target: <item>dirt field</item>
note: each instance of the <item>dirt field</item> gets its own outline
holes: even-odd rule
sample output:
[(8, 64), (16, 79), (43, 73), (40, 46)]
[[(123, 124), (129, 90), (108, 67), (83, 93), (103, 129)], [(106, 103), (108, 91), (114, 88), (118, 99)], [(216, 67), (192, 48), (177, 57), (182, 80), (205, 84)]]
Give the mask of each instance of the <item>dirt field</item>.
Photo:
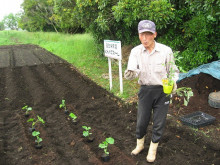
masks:
[[(148, 164), (145, 159), (150, 141), (151, 137), (151, 126), (149, 129), (145, 144), (145, 148), (143, 152), (137, 156), (131, 156), (130, 153), (136, 144), (135, 130), (136, 122), (136, 104), (132, 105), (126, 105), (118, 99), (80, 73), (71, 65), (54, 55), (39, 47), (31, 45), (19, 45), (17, 46), (1, 46), (0, 49), (0, 155), (0, 165), (100, 165), (104, 164), (109, 165), (143, 165)], [(219, 119), (219, 109), (215, 109), (208, 106), (207, 100), (207, 96), (211, 91), (220, 90), (219, 81), (208, 75), (201, 74), (184, 80), (179, 83), (178, 86), (188, 86), (192, 87), (195, 96), (191, 99), (188, 107), (170, 105), (170, 108), (165, 133), (159, 145), (157, 159), (154, 164), (161, 165), (215, 165), (220, 164)], [(179, 116), (199, 110), (205, 112), (216, 117), (215, 123), (199, 130), (203, 130), (204, 134), (201, 134), (187, 126), (182, 125), (178, 120)], [(46, 121), (45, 126), (39, 125), (35, 128), (40, 131), (43, 142), (43, 149), (34, 149), (34, 140), (29, 131), (30, 124), (21, 109), (26, 104), (32, 107), (31, 117), (38, 115)], [(103, 163), (101, 159), (102, 150), (97, 146), (108, 137), (112, 137), (116, 140), (114, 145), (109, 145), (109, 150), (111, 158), (109, 162)], [(69, 111), (75, 113), (79, 119), (78, 125), (74, 125), (63, 111), (57, 108), (63, 98), (66, 100), (67, 106)], [(86, 142), (82, 134), (82, 125), (91, 127), (95, 140), (91, 143)]]

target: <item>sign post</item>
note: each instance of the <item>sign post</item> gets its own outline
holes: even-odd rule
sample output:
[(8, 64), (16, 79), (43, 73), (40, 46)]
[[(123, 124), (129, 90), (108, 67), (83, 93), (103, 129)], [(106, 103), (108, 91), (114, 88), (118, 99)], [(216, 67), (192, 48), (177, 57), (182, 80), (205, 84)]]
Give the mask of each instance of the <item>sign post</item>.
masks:
[(123, 92), (123, 88), (122, 71), (122, 66), (121, 62), (122, 58), (121, 49), (121, 41), (108, 40), (104, 40), (104, 53), (106, 57), (108, 57), (109, 72), (110, 88), (111, 91), (112, 87), (112, 74), (111, 59), (117, 59), (119, 62), (119, 70), (120, 86), (120, 91), (121, 95)]

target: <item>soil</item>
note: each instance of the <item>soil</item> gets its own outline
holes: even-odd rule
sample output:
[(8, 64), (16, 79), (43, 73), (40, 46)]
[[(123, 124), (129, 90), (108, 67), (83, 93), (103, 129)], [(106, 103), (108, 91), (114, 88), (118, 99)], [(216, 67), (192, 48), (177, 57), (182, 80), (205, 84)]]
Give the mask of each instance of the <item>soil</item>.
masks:
[[(151, 136), (151, 126), (149, 126), (145, 144), (145, 149), (137, 156), (131, 156), (130, 153), (136, 145), (136, 139), (135, 134), (137, 103), (127, 104), (104, 89), (79, 72), (75, 67), (44, 49), (34, 45), (18, 45), (14, 46), (1, 46), (0, 51), (0, 160), (1, 165), (96, 165), (143, 165), (147, 164), (146, 157), (150, 142)], [(219, 136), (220, 127), (219, 125), (220, 113), (219, 109), (212, 108), (208, 104), (207, 98), (209, 93), (220, 90), (220, 81), (206, 74), (200, 74), (183, 80), (178, 83), (179, 87), (184, 86), (188, 86), (193, 89), (194, 95), (191, 99), (188, 106), (184, 107), (180, 101), (174, 95), (167, 119), (166, 130), (158, 148), (157, 158), (154, 164), (161, 165), (203, 165), (220, 164), (220, 147)], [(213, 124), (197, 129), (193, 129), (188, 126), (182, 124), (179, 118), (183, 115), (198, 111), (198, 110), (214, 116), (216, 120)], [(40, 131), (40, 136), (43, 140), (43, 145), (42, 149), (35, 149), (35, 140), (29, 131), (31, 124), (27, 122), (28, 118), (24, 116), (24, 112), (20, 109), (25, 105), (31, 106), (33, 109), (30, 113), (30, 117), (34, 118), (38, 115), (45, 120), (46, 124), (36, 124), (36, 130)], [(110, 153), (110, 162), (104, 162), (100, 159), (104, 151), (97, 146), (108, 137), (112, 137), (116, 140), (114, 145), (109, 145), (108, 150)], [(68, 110), (76, 114), (79, 120), (77, 124), (73, 124), (69, 117), (58, 107), (62, 99), (66, 100)], [(88, 143), (82, 135), (84, 125), (92, 127), (91, 132), (96, 139), (92, 142)]]

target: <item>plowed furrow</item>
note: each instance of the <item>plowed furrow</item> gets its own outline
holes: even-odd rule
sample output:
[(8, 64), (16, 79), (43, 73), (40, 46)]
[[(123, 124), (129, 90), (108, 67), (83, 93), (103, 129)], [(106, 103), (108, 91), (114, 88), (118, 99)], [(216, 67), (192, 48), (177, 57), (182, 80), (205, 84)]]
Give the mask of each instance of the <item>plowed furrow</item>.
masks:
[[(99, 88), (91, 88), (91, 84), (86, 81), (85, 80), (83, 76), (77, 73), (71, 65), (57, 64), (54, 68), (52, 65), (51, 69), (56, 75), (60, 79), (67, 85), (71, 88), (72, 92), (78, 97), (83, 99), (84, 98), (88, 99), (89, 97), (92, 98), (99, 98), (103, 96), (103, 92), (100, 91), (101, 87)], [(66, 73), (64, 74), (59, 74), (61, 73)], [(80, 86), (77, 84), (81, 84)], [(77, 85), (77, 89), (76, 87)]]
[(51, 102), (54, 98), (54, 93), (45, 86), (41, 79), (39, 79), (38, 75), (33, 68), (33, 66), (31, 67), (22, 67), (22, 69), (21, 70), (24, 77), (25, 85), (28, 86), (29, 92), (31, 96), (33, 99), (33, 106), (38, 106), (40, 103), (40, 106), (44, 106), (48, 105), (48, 101)]
[[(16, 61), (16, 65), (14, 66), (18, 67), (21, 66), (25, 66), (29, 65), (27, 66), (37, 65), (41, 64), (41, 63), (38, 58), (36, 58), (33, 54), (31, 49), (18, 49), (20, 50), (13, 51), (14, 55), (14, 59), (15, 57), (14, 61)], [(27, 62), (28, 60), (28, 64)]]
[(10, 50), (2, 49), (0, 49), (0, 68), (9, 67), (10, 65), (10, 56), (8, 55)]
[[(30, 164), (34, 161), (32, 160), (31, 160), (33, 154), (33, 150), (31, 144), (30, 139), (26, 133), (26, 129), (22, 123), (22, 120), (20, 114), (19, 116), (19, 112), (17, 112), (16, 116), (15, 114), (14, 116), (12, 112), (5, 120), (4, 131), (5, 129), (4, 140), (5, 140), (4, 151), (6, 154), (5, 161), (6, 159), (7, 164), (12, 164), (9, 162), (14, 159), (14, 155), (18, 155), (16, 156), (20, 158), (19, 159), (17, 163), (19, 165), (21, 165), (25, 163)], [(14, 135), (10, 134), (11, 131), (16, 132)], [(31, 159), (27, 159), (28, 158), (29, 158)]]
[[(63, 82), (63, 81), (56, 77), (56, 75), (49, 69), (43, 65), (40, 65), (35, 68), (38, 73), (40, 78), (43, 80), (46, 87), (47, 88), (54, 93), (56, 98), (65, 98), (65, 96), (72, 92), (70, 88), (64, 83)], [(47, 74), (44, 73), (46, 72)]]
[(0, 71), (0, 76), (1, 74), (0, 79), (0, 111), (4, 109), (6, 105), (5, 104), (5, 69), (1, 68)]
[(31, 102), (31, 98), (29, 94), (28, 90), (23, 80), (23, 77), (20, 70), (22, 68), (6, 68), (5, 71), (5, 105), (6, 103), (7, 107), (14, 108), (19, 108), (23, 106), (25, 104), (29, 102)]
[(32, 52), (35, 57), (38, 58), (39, 62), (40, 60), (42, 64), (46, 64), (57, 63), (61, 63), (65, 62), (66, 63), (63, 59), (59, 58), (59, 57), (49, 53), (48, 52), (46, 56), (45, 54), (45, 50), (41, 48), (37, 48), (32, 50), (34, 51)]

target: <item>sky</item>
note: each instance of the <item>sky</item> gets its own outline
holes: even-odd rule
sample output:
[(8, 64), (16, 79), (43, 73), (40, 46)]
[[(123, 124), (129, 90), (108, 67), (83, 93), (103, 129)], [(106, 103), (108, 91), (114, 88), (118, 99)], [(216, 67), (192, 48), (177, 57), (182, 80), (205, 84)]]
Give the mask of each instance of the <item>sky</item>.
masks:
[(0, 21), (2, 21), (4, 17), (5, 16), (9, 15), (11, 13), (15, 14), (22, 10), (20, 6), (24, 0), (0, 0)]

